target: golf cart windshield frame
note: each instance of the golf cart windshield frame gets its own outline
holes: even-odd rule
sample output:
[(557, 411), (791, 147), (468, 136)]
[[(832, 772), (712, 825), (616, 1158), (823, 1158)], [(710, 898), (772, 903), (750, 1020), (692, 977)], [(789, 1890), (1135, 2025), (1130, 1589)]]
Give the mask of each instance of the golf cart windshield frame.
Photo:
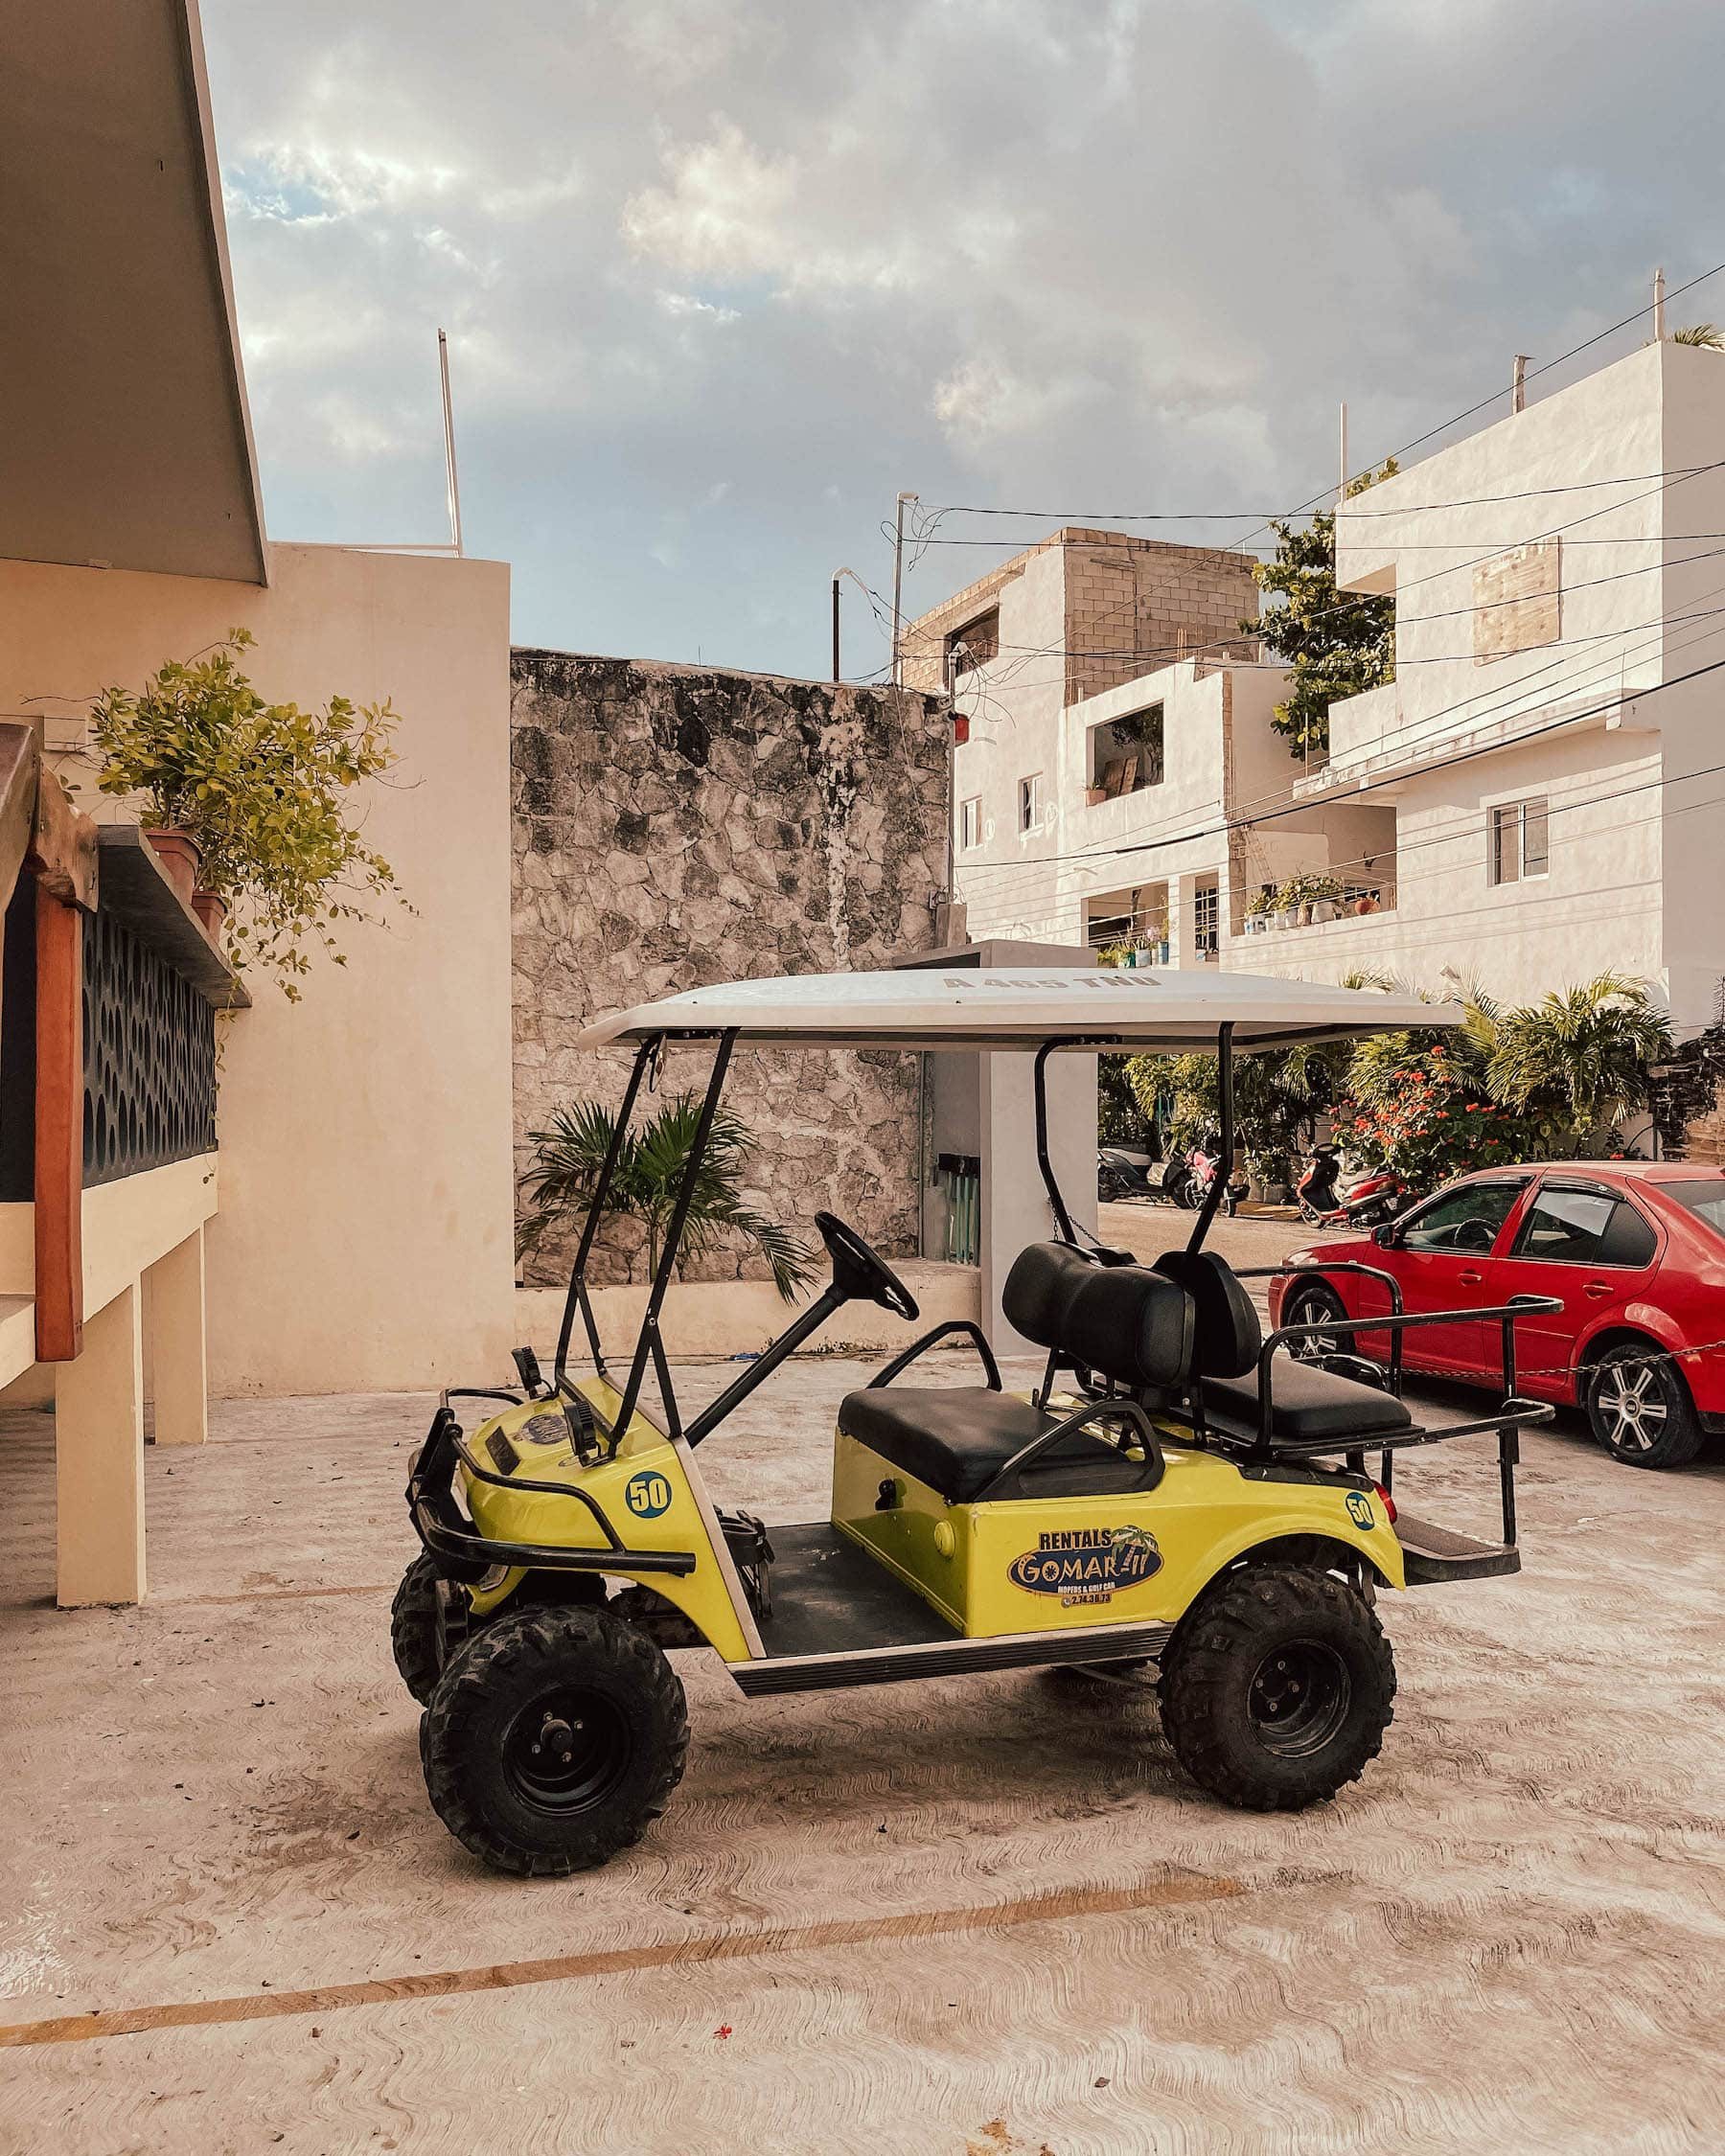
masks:
[[(740, 1027), (717, 1033), (683, 1031), (652, 1034), (639, 1043), (598, 1180), (593, 1188), (565, 1298), (553, 1374), (560, 1395), (574, 1396), (566, 1367), (577, 1314), (583, 1324), (596, 1373), (610, 1375), (587, 1286), (587, 1273), (603, 1214), (642, 1085), (656, 1086), (668, 1042), (717, 1040), (718, 1045), (684, 1172), (667, 1228), (609, 1441), (613, 1452), (635, 1412), (650, 1362), (657, 1378), (670, 1438), (697, 1444), (826, 1319), (834, 1305), (823, 1296), (798, 1319), (684, 1432), (658, 1321), (675, 1272), (690, 1209)], [(1143, 1052), (1138, 1045), (1106, 1035), (1081, 1037), (1062, 1036), (1045, 1040), (1034, 1053), (1033, 1075), (1036, 1158), (1060, 1241), (1077, 1250), (1079, 1240), (1050, 1158), (1046, 1079), (1046, 1059), (1057, 1050)], [(1216, 1031), (1221, 1158), (1232, 1159), (1234, 1136), (1232, 1021), (1222, 1021)], [(1222, 1198), (1225, 1176), (1212, 1180), (1188, 1239), (1188, 1253), (1200, 1250)]]

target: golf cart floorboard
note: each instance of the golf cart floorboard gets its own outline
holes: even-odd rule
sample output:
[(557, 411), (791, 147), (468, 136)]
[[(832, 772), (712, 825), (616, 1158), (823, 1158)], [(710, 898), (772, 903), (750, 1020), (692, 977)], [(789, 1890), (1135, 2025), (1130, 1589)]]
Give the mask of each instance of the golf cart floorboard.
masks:
[(766, 1659), (731, 1666), (730, 1673), (748, 1696), (894, 1682), (931, 1676), (1059, 1663), (1152, 1658), (1164, 1646), (1171, 1629), (1167, 1624), (1114, 1625), (980, 1639), (965, 1639), (924, 1599), (828, 1522), (769, 1528), (774, 1554), (771, 1574), (773, 1616), (759, 1622)]
[(1406, 1580), (1409, 1586), (1513, 1574), (1521, 1570), (1520, 1550), (1513, 1546), (1489, 1543), (1427, 1522), (1401, 1509), (1394, 1528), (1403, 1549)]

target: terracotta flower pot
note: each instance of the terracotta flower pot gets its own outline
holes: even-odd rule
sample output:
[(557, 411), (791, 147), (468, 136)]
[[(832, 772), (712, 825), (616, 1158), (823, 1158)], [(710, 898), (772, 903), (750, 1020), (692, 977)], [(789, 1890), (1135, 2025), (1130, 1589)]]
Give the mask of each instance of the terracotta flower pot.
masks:
[(174, 888), (189, 906), (192, 902), (196, 884), (197, 870), (201, 858), (201, 848), (190, 832), (180, 827), (147, 828), (144, 835), (156, 853), (161, 865)]
[(191, 902), (196, 917), (212, 940), (218, 940), (229, 909), (226, 900), (219, 893), (204, 888), (198, 888), (194, 891)]

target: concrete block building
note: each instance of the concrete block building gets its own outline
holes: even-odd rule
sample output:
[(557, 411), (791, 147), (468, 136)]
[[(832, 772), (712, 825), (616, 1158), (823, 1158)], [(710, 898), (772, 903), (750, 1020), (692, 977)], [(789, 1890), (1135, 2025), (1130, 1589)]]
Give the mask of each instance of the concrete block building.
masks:
[[(1093, 946), (1131, 941), (1154, 963), (1212, 964), (1242, 931), (1250, 894), (1297, 873), (1355, 864), (1347, 888), (1381, 905), (1392, 887), (1392, 814), (1381, 805), (1293, 800), (1298, 767), (1271, 720), (1287, 679), (1249, 632), (1259, 604), (1248, 556), (1067, 528), (1019, 555), (905, 630), (905, 676), (922, 685), (950, 678), (958, 719), (954, 778), (954, 884), (972, 934)], [(1273, 823), (1250, 826), (1251, 811), (1273, 801), (1280, 813)]]

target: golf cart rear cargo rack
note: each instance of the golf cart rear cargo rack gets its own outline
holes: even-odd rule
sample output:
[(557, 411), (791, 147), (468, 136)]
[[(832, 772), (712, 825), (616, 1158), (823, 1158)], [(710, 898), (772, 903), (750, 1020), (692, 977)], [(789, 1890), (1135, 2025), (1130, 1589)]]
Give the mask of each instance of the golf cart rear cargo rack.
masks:
[[(1502, 1304), (1465, 1312), (1405, 1313), (1398, 1284), (1386, 1271), (1348, 1261), (1237, 1269), (1236, 1278), (1350, 1273), (1375, 1279), (1389, 1290), (1391, 1311), (1367, 1318), (1337, 1318), (1276, 1328), (1264, 1339), (1256, 1360), (1256, 1428), (1250, 1435), (1218, 1426), (1205, 1414), (1199, 1394), (1197, 1411), (1204, 1443), (1247, 1462), (1284, 1461), (1341, 1456), (1353, 1471), (1364, 1474), (1368, 1450), (1379, 1454), (1377, 1485), (1391, 1494), (1393, 1454), (1488, 1432), (1497, 1433), (1503, 1542), (1494, 1546), (1401, 1513), (1395, 1522), (1410, 1585), (1506, 1574), (1519, 1570), (1515, 1489), (1520, 1430), (1552, 1421), (1553, 1406), (1517, 1395), (1514, 1324), (1523, 1316), (1561, 1310), (1561, 1301), (1552, 1296), (1518, 1296)], [(1435, 1430), (1409, 1428), (1370, 1434), (1368, 1446), (1347, 1437), (1295, 1438), (1276, 1434), (1271, 1365), (1276, 1350), (1291, 1342), (1379, 1332), (1391, 1335), (1385, 1390), (1400, 1399), (1403, 1333), (1457, 1319), (1500, 1323), (1505, 1395), (1490, 1414)], [(1338, 1360), (1359, 1368), (1358, 1357), (1322, 1357), (1322, 1367)]]

